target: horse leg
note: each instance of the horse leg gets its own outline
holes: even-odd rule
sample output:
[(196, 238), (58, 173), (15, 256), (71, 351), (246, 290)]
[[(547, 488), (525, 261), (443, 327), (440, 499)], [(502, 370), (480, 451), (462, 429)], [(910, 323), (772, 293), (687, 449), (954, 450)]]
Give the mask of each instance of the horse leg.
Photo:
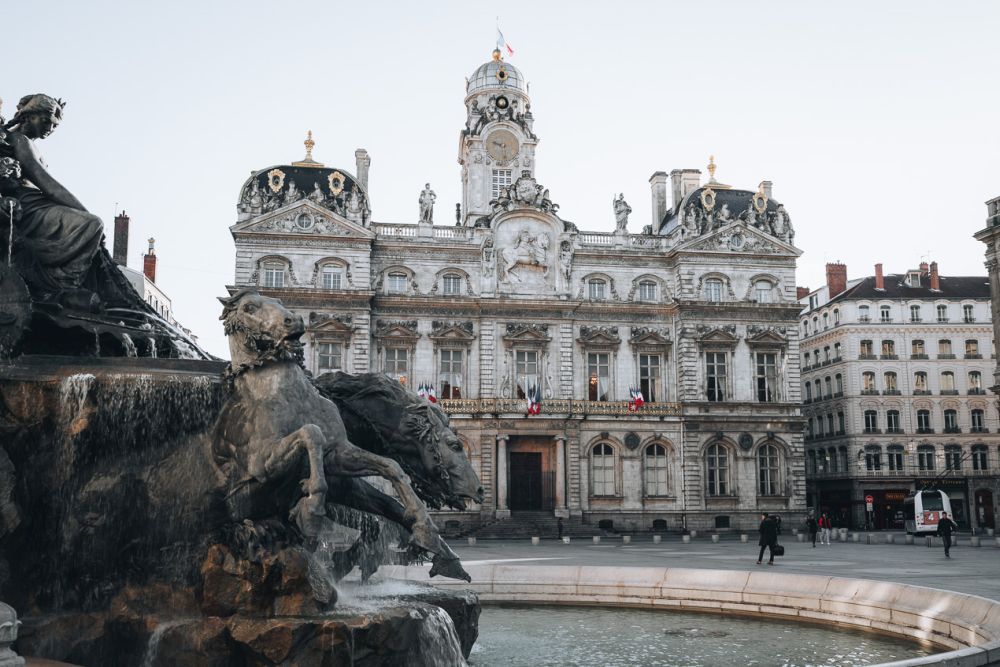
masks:
[(323, 460), (326, 438), (321, 429), (313, 424), (307, 424), (272, 445), (260, 445), (250, 448), (260, 454), (251, 457), (249, 462), (250, 472), (257, 480), (265, 481), (281, 477), (293, 471), (300, 462), (304, 453), (309, 463), (309, 477), (301, 481), (302, 490), (307, 495), (297, 503), (290, 514), (304, 534), (314, 538), (324, 521), (320, 518), (326, 513), (324, 508), (328, 486), (324, 473)]
[[(370, 453), (344, 440), (336, 444), (326, 457), (327, 469), (338, 475), (353, 477), (378, 476), (390, 482), (402, 503), (402, 521), (397, 521), (411, 532), (413, 544), (435, 555), (430, 575), (438, 574), (468, 581), (472, 579), (461, 566), (458, 557), (441, 537), (422, 502), (410, 486), (409, 479), (396, 461)], [(392, 506), (388, 503), (384, 503), (388, 507)]]

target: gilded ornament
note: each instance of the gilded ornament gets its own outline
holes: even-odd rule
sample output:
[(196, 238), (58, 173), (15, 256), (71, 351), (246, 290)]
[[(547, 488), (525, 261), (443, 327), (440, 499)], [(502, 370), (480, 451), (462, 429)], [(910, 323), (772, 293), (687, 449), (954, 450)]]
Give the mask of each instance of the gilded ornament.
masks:
[(268, 185), (273, 192), (276, 193), (280, 192), (283, 188), (286, 175), (284, 172), (276, 168), (267, 173)]
[(768, 199), (764, 193), (763, 186), (763, 181), (759, 186), (757, 193), (753, 197), (752, 201), (754, 207), (758, 214), (764, 213), (767, 207)]
[(331, 193), (334, 197), (340, 194), (344, 191), (345, 177), (339, 171), (335, 171), (328, 176), (328, 182)]
[(714, 191), (711, 187), (706, 186), (701, 193), (700, 198), (702, 205), (706, 210), (710, 211), (714, 208), (716, 200), (716, 195)]

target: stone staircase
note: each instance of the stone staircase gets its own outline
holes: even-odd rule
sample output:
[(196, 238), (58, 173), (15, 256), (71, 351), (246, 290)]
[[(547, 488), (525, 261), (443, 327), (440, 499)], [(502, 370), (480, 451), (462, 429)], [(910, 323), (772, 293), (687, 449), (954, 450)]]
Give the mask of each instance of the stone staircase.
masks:
[[(558, 519), (549, 511), (518, 511), (513, 513), (509, 519), (497, 520), (495, 519), (469, 531), (464, 535), (484, 539), (513, 539), (537, 536), (543, 538), (556, 538), (558, 534)], [(563, 518), (563, 535), (570, 537), (614, 536), (616, 533), (605, 531), (589, 524), (583, 523), (579, 517)]]

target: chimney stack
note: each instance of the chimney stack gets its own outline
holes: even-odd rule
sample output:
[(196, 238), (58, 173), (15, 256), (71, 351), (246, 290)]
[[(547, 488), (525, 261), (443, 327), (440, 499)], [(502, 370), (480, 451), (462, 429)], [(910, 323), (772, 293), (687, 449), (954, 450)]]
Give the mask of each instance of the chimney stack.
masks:
[(368, 187), (368, 174), (371, 160), (366, 150), (362, 148), (355, 150), (356, 166), (356, 175), (358, 181), (367, 193)]
[(936, 261), (930, 263), (930, 289), (936, 291), (940, 291), (940, 281), (938, 269), (938, 264)]
[(650, 177), (649, 182), (651, 187), (652, 209), (652, 229), (654, 234), (658, 233), (667, 210), (667, 183), (668, 175), (662, 171), (657, 171)]
[(828, 298), (833, 298), (846, 290), (847, 282), (847, 268), (845, 264), (837, 262), (835, 263), (826, 263), (826, 280), (829, 294)]
[(877, 263), (875, 266), (875, 288), (878, 290), (885, 290), (884, 283), (883, 267), (882, 263)]
[(798, 300), (807, 297), (811, 290), (807, 287), (803, 287), (797, 286), (796, 289), (796, 299)]
[(766, 198), (771, 199), (772, 195), (773, 183), (769, 180), (765, 180), (760, 183), (760, 190), (762, 191)]
[(700, 170), (694, 169), (683, 169), (681, 170), (672, 170), (670, 174), (672, 189), (672, 205), (674, 209), (677, 209), (686, 195), (700, 186)]
[(149, 238), (149, 245), (148, 254), (143, 255), (143, 272), (147, 279), (148, 279), (155, 284), (156, 268), (156, 258), (154, 248), (155, 238)]
[(123, 266), (127, 266), (130, 218), (124, 210), (114, 218), (114, 224), (113, 258), (116, 264)]

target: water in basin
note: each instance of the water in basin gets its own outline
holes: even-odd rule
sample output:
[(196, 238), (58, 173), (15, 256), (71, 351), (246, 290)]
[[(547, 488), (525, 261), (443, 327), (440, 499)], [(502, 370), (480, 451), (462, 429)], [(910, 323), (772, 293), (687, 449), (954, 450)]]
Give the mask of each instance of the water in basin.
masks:
[(929, 655), (930, 651), (906, 640), (838, 628), (741, 617), (667, 611), (570, 607), (521, 607), (484, 605), (479, 625), (480, 634), (469, 660), (470, 667), (561, 667), (571, 665), (581, 667), (745, 667), (845, 667), (853, 665), (869, 665)]

